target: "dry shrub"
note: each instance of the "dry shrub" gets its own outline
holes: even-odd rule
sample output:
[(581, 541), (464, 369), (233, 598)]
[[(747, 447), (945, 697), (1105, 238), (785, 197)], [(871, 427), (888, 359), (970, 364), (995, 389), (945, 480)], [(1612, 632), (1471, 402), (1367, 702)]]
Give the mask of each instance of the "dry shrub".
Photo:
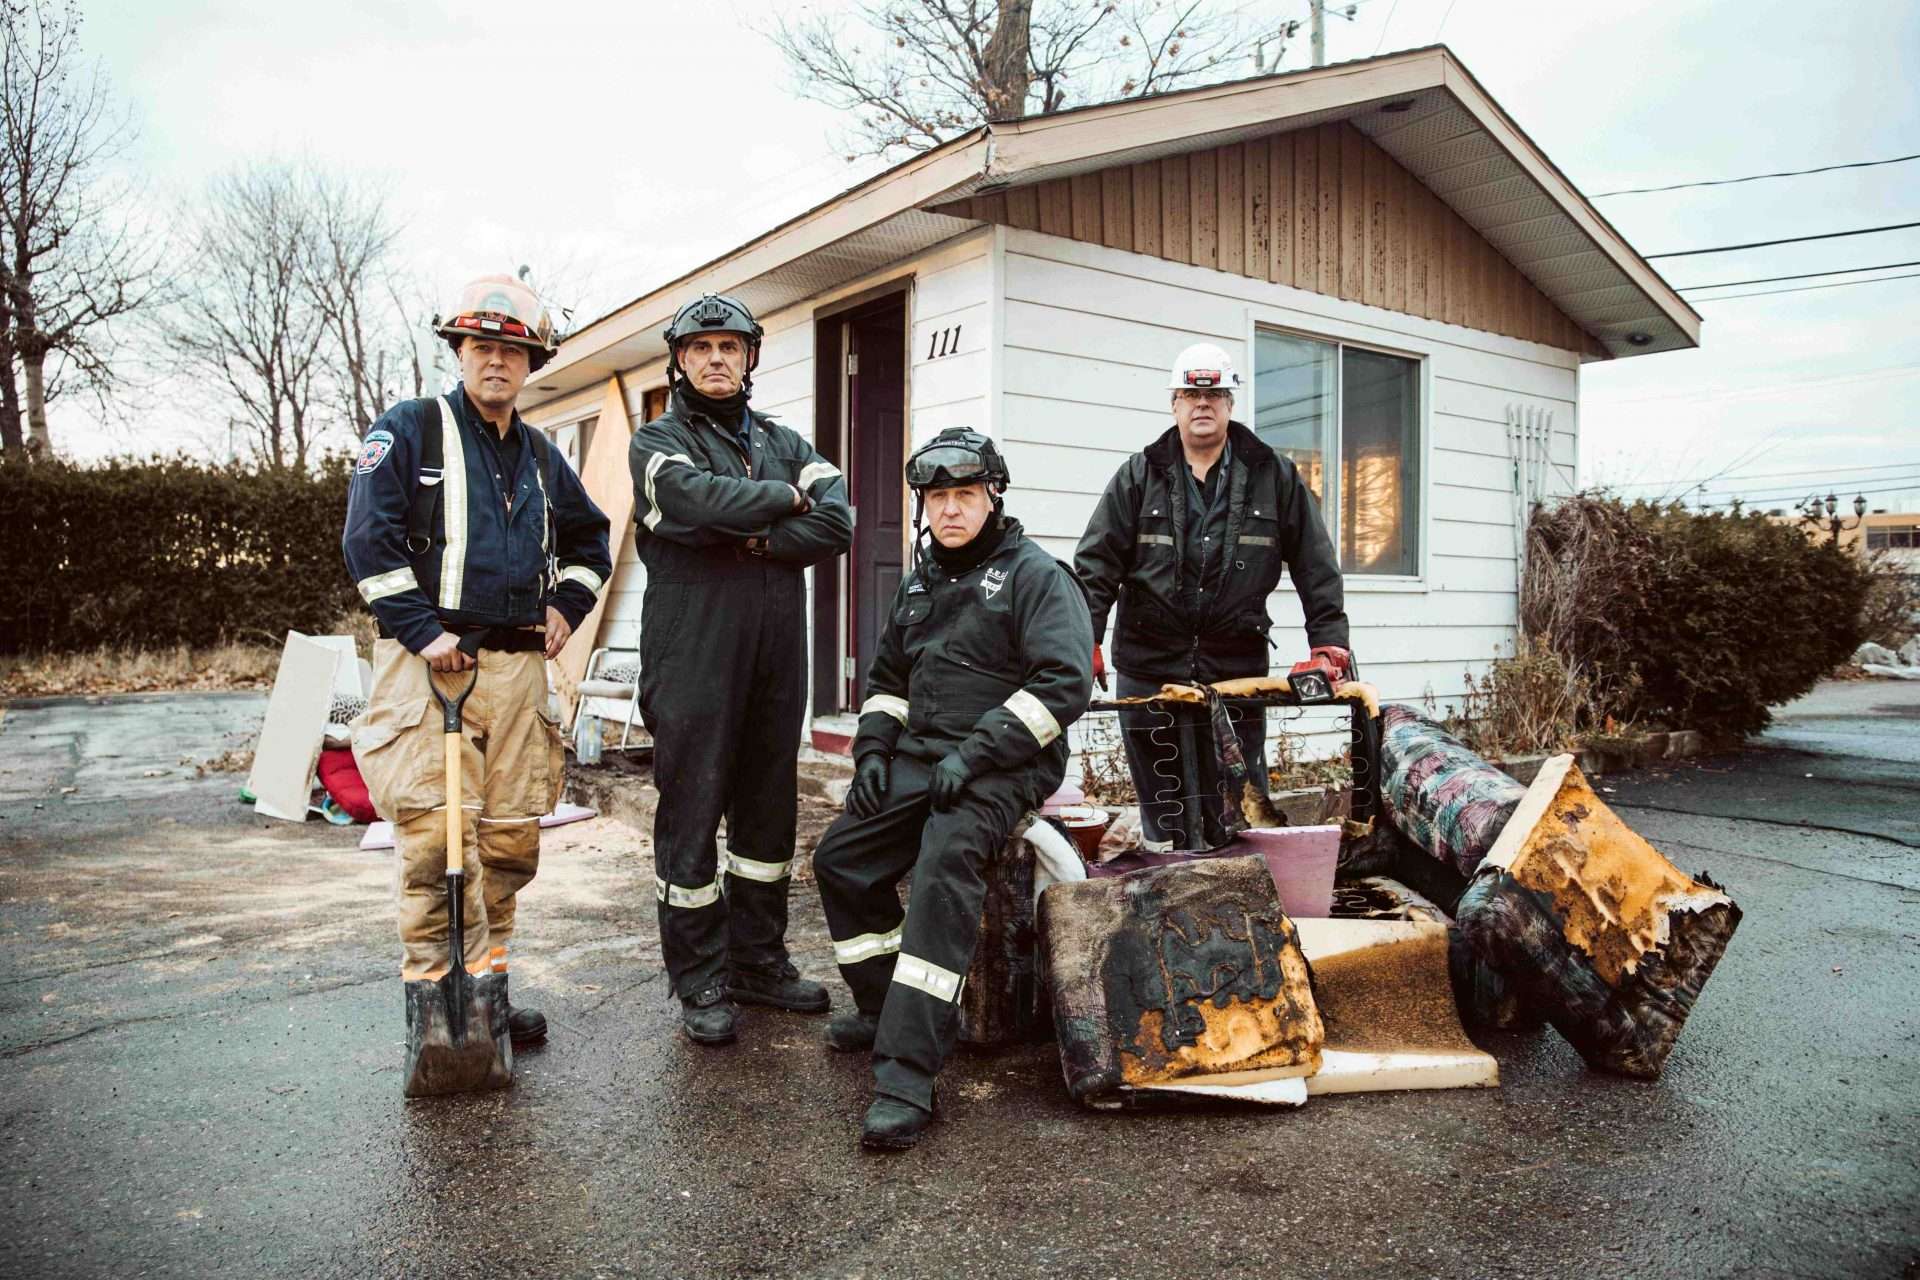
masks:
[(1587, 679), (1570, 672), (1558, 656), (1544, 646), (1522, 637), (1512, 655), (1496, 658), (1484, 676), (1465, 675), (1466, 690), (1459, 710), (1448, 719), (1448, 726), (1469, 748), (1491, 759), (1563, 750), (1572, 745), (1593, 704)]
[(1865, 639), (1895, 650), (1920, 631), (1920, 576), (1909, 572), (1908, 567), (1883, 551), (1877, 551), (1868, 556), (1867, 565), (1870, 577), (1862, 624)]
[(78, 653), (50, 653), (0, 658), (0, 696), (28, 697), (186, 690), (269, 689), (278, 669), (281, 647), (230, 643), (197, 648), (180, 645), (155, 649), (101, 647)]
[(1521, 632), (1563, 665), (1568, 681), (1585, 681), (1588, 696), (1575, 713), (1576, 728), (1593, 730), (1613, 721), (1654, 721), (1731, 736), (1757, 732), (1770, 721), (1769, 708), (1800, 696), (1850, 655), (1861, 639), (1871, 573), (1863, 562), (1827, 541), (1813, 542), (1795, 525), (1774, 522), (1757, 513), (1701, 515), (1676, 506), (1630, 505), (1604, 495), (1580, 494), (1536, 513), (1529, 529), (1527, 568), (1520, 596)]

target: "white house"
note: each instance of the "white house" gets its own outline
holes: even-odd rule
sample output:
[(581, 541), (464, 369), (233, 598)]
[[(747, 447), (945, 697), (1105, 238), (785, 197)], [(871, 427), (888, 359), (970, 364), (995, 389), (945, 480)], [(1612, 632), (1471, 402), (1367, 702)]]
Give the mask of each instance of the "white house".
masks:
[[(853, 554), (813, 576), (813, 711), (823, 732), (856, 706), (879, 620), (907, 557), (910, 517), (900, 466), (912, 443), (950, 425), (970, 425), (1000, 441), (1014, 476), (1007, 508), (1064, 560), (1114, 469), (1170, 423), (1165, 384), (1171, 357), (1193, 340), (1220, 342), (1253, 374), (1234, 415), (1293, 456), (1316, 487), (1344, 562), (1355, 656), (1386, 699), (1457, 698), (1467, 668), (1487, 662), (1516, 633), (1516, 523), (1528, 498), (1574, 488), (1581, 363), (1697, 346), (1700, 318), (1613, 229), (1443, 46), (990, 125), (905, 162), (578, 330), (524, 393), (522, 411), (573, 455), (626, 539), (600, 613), (583, 627), (561, 664), (576, 679), (592, 646), (634, 647), (644, 573), (633, 551), (626, 441), (665, 396), (663, 328), (680, 302), (705, 290), (738, 294), (768, 329), (753, 402), (805, 434), (847, 473), (858, 520)], [(1285, 582), (1273, 600), (1278, 668), (1305, 654), (1297, 601)]]

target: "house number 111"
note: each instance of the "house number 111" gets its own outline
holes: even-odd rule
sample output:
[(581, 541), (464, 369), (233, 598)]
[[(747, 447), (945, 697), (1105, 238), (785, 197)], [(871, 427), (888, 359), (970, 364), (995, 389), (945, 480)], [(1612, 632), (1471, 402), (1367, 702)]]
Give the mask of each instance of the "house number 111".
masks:
[(929, 349), (926, 359), (930, 361), (956, 353), (959, 346), (962, 325), (955, 326), (937, 331), (930, 335)]

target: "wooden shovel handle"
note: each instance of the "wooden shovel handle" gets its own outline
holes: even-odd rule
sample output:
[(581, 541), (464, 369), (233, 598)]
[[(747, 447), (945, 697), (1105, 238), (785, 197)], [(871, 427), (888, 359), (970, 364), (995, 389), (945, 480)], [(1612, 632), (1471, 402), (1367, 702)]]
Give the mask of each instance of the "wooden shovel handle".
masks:
[(448, 875), (461, 875), (464, 869), (462, 846), (463, 823), (462, 770), (462, 735), (457, 732), (444, 734), (445, 771), (447, 799), (447, 863), (446, 867)]

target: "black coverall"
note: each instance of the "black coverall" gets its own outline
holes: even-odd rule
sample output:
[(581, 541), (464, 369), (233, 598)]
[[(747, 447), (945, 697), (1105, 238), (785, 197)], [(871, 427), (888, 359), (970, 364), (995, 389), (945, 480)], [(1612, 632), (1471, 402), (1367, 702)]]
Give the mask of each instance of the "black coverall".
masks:
[[(796, 767), (808, 688), (804, 568), (847, 551), (853, 524), (841, 473), (796, 432), (748, 410), (749, 453), (733, 430), (692, 408), (677, 391), (664, 414), (635, 432), (628, 457), (635, 490), (636, 549), (648, 572), (642, 608), (640, 710), (655, 744), (655, 870), (663, 953), (674, 992), (685, 998), (725, 983), (730, 969), (777, 974), (786, 963), (787, 897), (796, 830)], [(724, 874), (715, 836), (724, 815), (728, 830)], [(796, 489), (814, 504), (805, 514), (794, 513)]]
[[(1085, 711), (1091, 689), (1092, 634), (1084, 599), (1069, 573), (1005, 518), (999, 543), (978, 562), (952, 572), (926, 557), (901, 585), (872, 664), (854, 746), (856, 760), (876, 751), (891, 756), (889, 787), (880, 813), (866, 819), (844, 814), (831, 826), (814, 854), (814, 868), (840, 968), (860, 1010), (880, 1017), (875, 1050), (876, 1091), (930, 1109), (934, 1078), (954, 1042), (961, 985), (974, 953), (984, 900), (983, 861), (1006, 841), (1013, 827), (1057, 788), (1064, 774), (1069, 748), (1063, 732)], [(972, 775), (952, 810), (931, 812), (927, 787), (932, 766), (956, 752)], [(909, 870), (914, 883), (903, 921), (896, 889)]]
[[(1269, 662), (1267, 598), (1287, 569), (1303, 605), (1309, 646), (1349, 646), (1342, 577), (1315, 500), (1290, 459), (1277, 453), (1239, 422), (1229, 423), (1224, 475), (1225, 501), (1205, 513), (1193, 512), (1191, 474), (1176, 426), (1125, 462), (1110, 482), (1076, 550), (1075, 570), (1086, 590), (1096, 636), (1104, 639), (1109, 611), (1119, 604), (1113, 655), (1122, 697), (1148, 695), (1167, 682), (1196, 683), (1267, 674)], [(1141, 799), (1143, 837), (1153, 844), (1208, 848), (1224, 836), (1201, 821), (1213, 788), (1211, 734), (1203, 708), (1122, 711), (1130, 773)], [(1262, 786), (1264, 726), (1249, 723), (1239, 736)], [(1194, 555), (1196, 537), (1212, 538), (1218, 547)], [(1196, 565), (1204, 567), (1202, 581), (1192, 580)]]

